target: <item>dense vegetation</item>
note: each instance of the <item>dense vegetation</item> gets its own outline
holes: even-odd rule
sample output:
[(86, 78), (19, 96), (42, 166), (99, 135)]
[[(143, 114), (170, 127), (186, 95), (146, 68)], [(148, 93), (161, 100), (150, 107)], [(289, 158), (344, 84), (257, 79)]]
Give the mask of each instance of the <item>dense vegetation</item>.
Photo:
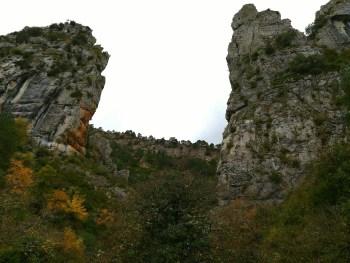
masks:
[[(161, 153), (145, 152), (123, 145), (113, 145), (113, 159), (122, 169), (131, 169), (130, 182), (122, 181), (111, 174), (108, 169), (90, 157), (72, 156), (61, 156), (32, 145), (25, 135), (25, 121), (13, 120), (10, 116), (0, 115), (1, 180), (0, 197), (0, 262), (153, 262), (157, 263), (192, 262), (350, 262), (350, 145), (335, 146), (313, 163), (308, 170), (308, 174), (302, 186), (292, 193), (284, 203), (276, 207), (250, 205), (239, 199), (222, 208), (216, 208), (215, 191), (215, 162), (210, 163), (195, 159), (174, 158)], [(123, 188), (127, 191), (127, 198), (116, 195), (114, 191)], [(348, 85), (345, 77), (341, 85)]]
[[(113, 159), (122, 169), (130, 169), (131, 173), (129, 182), (112, 174), (109, 169), (90, 157), (74, 156), (62, 156), (35, 146), (25, 138), (25, 123), (21, 120), (14, 120), (9, 116), (1, 115), (0, 128), (0, 149), (6, 154), (2, 155), (2, 166), (0, 196), (0, 262), (147, 262), (151, 257), (151, 262), (210, 262), (210, 226), (209, 213), (215, 204), (215, 162), (210, 163), (197, 159), (186, 160), (171, 157), (161, 153), (135, 151), (127, 146), (115, 145)], [(127, 193), (127, 198), (120, 194), (121, 189)], [(141, 161), (148, 164), (146, 168), (141, 165)]]

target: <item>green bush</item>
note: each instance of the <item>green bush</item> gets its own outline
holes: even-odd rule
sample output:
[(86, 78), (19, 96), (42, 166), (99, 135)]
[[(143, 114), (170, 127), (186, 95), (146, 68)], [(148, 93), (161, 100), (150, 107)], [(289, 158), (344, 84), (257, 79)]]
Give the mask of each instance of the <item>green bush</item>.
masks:
[(76, 90), (69, 95), (73, 98), (75, 98), (80, 99), (83, 95), (83, 94), (80, 90)]
[(297, 34), (295, 30), (289, 30), (287, 31), (282, 33), (278, 35), (275, 41), (275, 44), (278, 49), (281, 49), (292, 46), (294, 38), (295, 39), (297, 35)]
[(78, 45), (78, 46), (82, 45), (86, 45), (88, 41), (87, 36), (82, 32), (80, 32), (73, 38), (72, 43), (74, 45)]
[(19, 147), (23, 145), (24, 141), (26, 132), (24, 127), (20, 127), (10, 115), (5, 113), (1, 113), (0, 116), (0, 157), (1, 155), (0, 162), (0, 169), (6, 169), (12, 156), (19, 148)]
[(265, 50), (264, 50), (266, 55), (271, 55), (275, 53), (276, 51), (275, 47), (270, 43), (272, 42), (267, 42), (266, 47), (265, 45)]
[(309, 74), (313, 75), (317, 75), (325, 72), (338, 71), (340, 70), (350, 63), (350, 50), (346, 50), (341, 52), (336, 52), (338, 51), (328, 49), (324, 49), (321, 54), (306, 56), (303, 54), (299, 54), (290, 62), (288, 70), (289, 73), (304, 75)]
[(314, 172), (315, 180), (315, 184), (312, 190), (312, 199), (315, 204), (322, 205), (340, 205), (349, 201), (350, 201), (350, 146), (347, 145), (343, 146), (338, 146), (333, 150), (318, 163), (315, 168)]
[(143, 187), (142, 196), (139, 203), (138, 210), (142, 218), (144, 235), (134, 249), (134, 254), (127, 257), (125, 262), (146, 262), (150, 260), (155, 263), (172, 262), (210, 262), (209, 257), (210, 257), (209, 238), (210, 225), (206, 214), (215, 201), (213, 194), (209, 194), (203, 191), (203, 181), (189, 178), (175, 174), (170, 174), (161, 178), (157, 181)]
[(306, 33), (310, 39), (314, 39), (316, 35), (319, 31), (321, 28), (325, 26), (327, 22), (327, 18), (323, 15), (321, 15), (316, 18), (315, 22), (309, 25), (308, 26), (306, 29)]
[(50, 41), (60, 41), (64, 40), (68, 37), (67, 34), (61, 31), (50, 31), (44, 36)]
[(64, 262), (58, 259), (55, 254), (56, 254), (54, 250), (45, 250), (43, 247), (43, 241), (36, 238), (30, 237), (24, 237), (18, 241), (14, 248), (10, 248), (3, 250), (0, 249), (0, 263), (24, 263), (22, 262), (31, 263), (36, 263), (57, 262)]
[(21, 31), (16, 33), (16, 42), (19, 43), (25, 43), (29, 41), (30, 37), (35, 37), (42, 36), (43, 32), (43, 29), (38, 27), (34, 27), (30, 28), (26, 28)]

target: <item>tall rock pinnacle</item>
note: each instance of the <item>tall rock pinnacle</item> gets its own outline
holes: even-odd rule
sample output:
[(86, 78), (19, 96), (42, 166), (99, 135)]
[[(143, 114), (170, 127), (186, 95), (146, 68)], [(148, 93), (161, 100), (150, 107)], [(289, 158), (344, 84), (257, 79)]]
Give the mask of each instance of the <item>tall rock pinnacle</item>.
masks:
[(7, 112), (17, 117), (22, 117), (28, 119), (30, 123), (32, 136), (38, 144), (66, 152), (77, 152), (84, 153), (87, 133), (88, 123), (96, 110), (105, 81), (101, 73), (107, 65), (109, 56), (100, 45), (95, 45), (95, 39), (90, 28), (83, 26), (72, 21), (41, 28), (35, 27), (30, 28), (26, 27), (21, 31), (0, 37), (0, 112)]
[(218, 193), (220, 203), (224, 204), (234, 199), (245, 199), (257, 202), (277, 203), (282, 201), (290, 190), (302, 182), (307, 165), (331, 145), (344, 139), (345, 129), (344, 121), (345, 109), (336, 102), (344, 93), (340, 87), (341, 72), (344, 68), (345, 50), (350, 47), (350, 1), (337, 1), (333, 0), (326, 5), (317, 14), (316, 23), (308, 28), (309, 37), (292, 28), (289, 19), (282, 20), (279, 12), (268, 10), (259, 13), (253, 5), (246, 5), (234, 16), (232, 24), (234, 34), (228, 49), (227, 61), (230, 72), (230, 81), (232, 90), (228, 103), (226, 115), (228, 124), (225, 130), (221, 155), (218, 171), (219, 180)]

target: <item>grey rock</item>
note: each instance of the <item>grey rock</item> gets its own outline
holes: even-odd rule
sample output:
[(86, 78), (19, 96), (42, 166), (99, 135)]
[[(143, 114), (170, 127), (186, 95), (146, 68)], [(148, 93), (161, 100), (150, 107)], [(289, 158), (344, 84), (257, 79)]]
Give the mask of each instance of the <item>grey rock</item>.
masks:
[(91, 29), (76, 23), (68, 23), (40, 28), (26, 28), (19, 32), (15, 32), (0, 38), (0, 112), (9, 112), (16, 117), (26, 118), (30, 123), (30, 131), (35, 141), (39, 144), (68, 153), (76, 152), (85, 153), (88, 123), (96, 110), (105, 81), (101, 73), (107, 64), (109, 56), (100, 46), (95, 45), (96, 40), (92, 35)]
[[(340, 142), (345, 139), (345, 126), (343, 120), (346, 111), (334, 102), (334, 97), (342, 94), (339, 88), (339, 72), (332, 72), (316, 75), (279, 79), (289, 66), (290, 62), (299, 54), (307, 56), (322, 53), (321, 44), (331, 48), (350, 48), (348, 25), (350, 21), (350, 1), (332, 1), (321, 9), (317, 16), (324, 14), (326, 21), (313, 40), (292, 28), (289, 20), (282, 20), (279, 12), (268, 10), (259, 13), (253, 5), (246, 5), (234, 17), (232, 24), (234, 34), (228, 49), (227, 59), (232, 89), (227, 105), (226, 118), (228, 123), (223, 135), (223, 140), (218, 168), (218, 194), (219, 204), (223, 205), (234, 199), (246, 199), (254, 202), (279, 203), (283, 201), (289, 192), (303, 181), (307, 165), (326, 149), (335, 142)], [(294, 31), (294, 37), (288, 45), (276, 48), (276, 42), (280, 35)], [(272, 45), (275, 50), (268, 50)]]

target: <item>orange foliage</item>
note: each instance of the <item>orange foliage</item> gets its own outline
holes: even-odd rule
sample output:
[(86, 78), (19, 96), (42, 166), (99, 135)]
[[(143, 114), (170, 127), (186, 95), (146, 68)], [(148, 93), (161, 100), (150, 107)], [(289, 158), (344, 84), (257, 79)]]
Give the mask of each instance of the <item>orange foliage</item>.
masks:
[(69, 204), (70, 200), (69, 197), (65, 191), (61, 190), (55, 190), (52, 194), (50, 198), (48, 199), (48, 203), (47, 205), (48, 209), (52, 211), (56, 211), (69, 212)]
[(70, 228), (65, 228), (64, 230), (63, 245), (62, 243), (63, 248), (66, 253), (70, 253), (76, 256), (83, 256), (84, 254), (84, 247), (83, 240), (76, 235), (74, 231)]
[(84, 206), (85, 199), (81, 196), (78, 194), (74, 194), (71, 201), (66, 191), (61, 190), (55, 190), (52, 194), (50, 198), (48, 200), (47, 208), (52, 211), (56, 212), (60, 212), (71, 213), (77, 218), (80, 220), (85, 220), (89, 214)]
[(23, 162), (19, 160), (12, 160), (6, 178), (8, 184), (11, 188), (11, 191), (17, 194), (24, 194), (29, 187), (33, 184), (33, 171), (29, 168), (24, 166)]
[(81, 220), (85, 220), (87, 218), (88, 214), (86, 209), (84, 206), (85, 199), (77, 194), (74, 194), (72, 199), (69, 205), (70, 209), (70, 212), (74, 214), (77, 218)]
[(96, 220), (96, 224), (99, 225), (105, 225), (107, 226), (113, 223), (114, 221), (114, 216), (112, 212), (111, 212), (107, 209), (101, 209), (98, 218)]

